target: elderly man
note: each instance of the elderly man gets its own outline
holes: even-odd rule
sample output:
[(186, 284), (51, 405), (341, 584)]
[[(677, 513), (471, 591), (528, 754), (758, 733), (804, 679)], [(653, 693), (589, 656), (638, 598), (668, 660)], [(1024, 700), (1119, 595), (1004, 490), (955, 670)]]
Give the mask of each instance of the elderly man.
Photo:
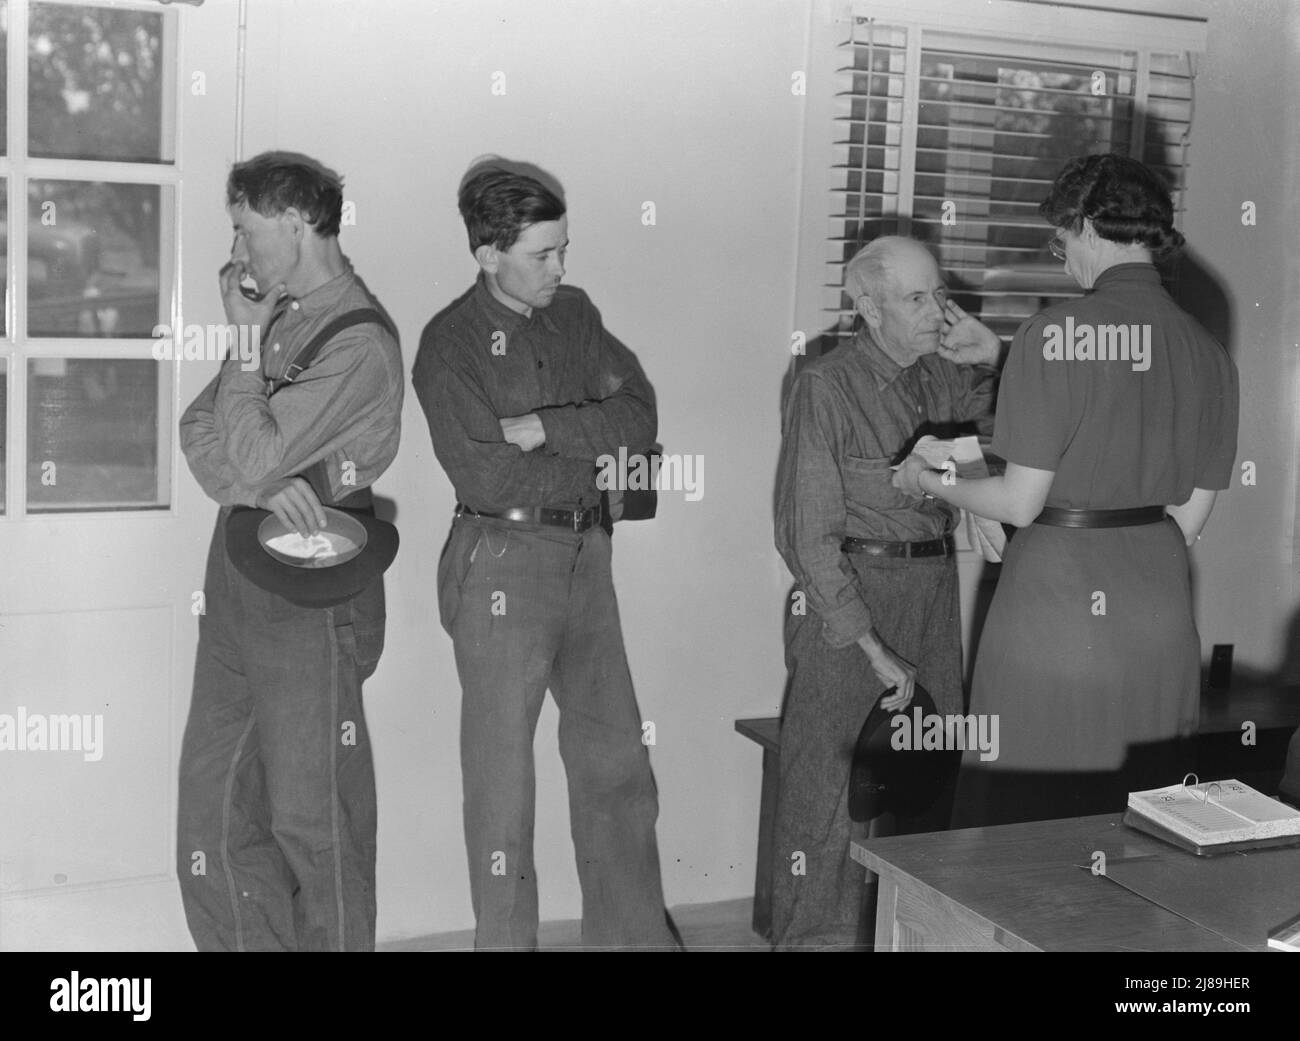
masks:
[(897, 688), (882, 704), (887, 710), (907, 705), (918, 680), (930, 692), (940, 713), (962, 711), (960, 621), (953, 537), (958, 512), (936, 499), (909, 494), (893, 487), (891, 465), (900, 462), (921, 434), (947, 434), (959, 422), (986, 419), (992, 403), (1000, 344), (996, 335), (949, 300), (941, 273), (930, 251), (914, 240), (890, 236), (874, 240), (850, 261), (845, 281), (863, 325), (852, 342), (809, 364), (794, 383), (786, 409), (777, 485), (776, 544), (798, 584), (787, 621), (787, 663), (792, 673), (782, 716), (781, 772), (774, 847), (773, 942), (779, 948), (845, 948), (857, 944), (865, 874), (848, 856), (852, 828), (847, 807), (850, 754), (859, 730), (881, 691)]
[(200, 950), (373, 950), (375, 936), (376, 790), (360, 687), (376, 667), (384, 637), (384, 592), (380, 576), (343, 602), (305, 607), (256, 584), (238, 567), (226, 543), (233, 508), (242, 506), (266, 508), (304, 536), (325, 527), (324, 503), (371, 511), (369, 486), (387, 469), (398, 450), (403, 377), (398, 341), (339, 247), (342, 187), (339, 176), (306, 156), (273, 151), (235, 165), (228, 178), (227, 205), (234, 232), (231, 261), (221, 272), (222, 301), (229, 324), (262, 330), (261, 366), (249, 371), (233, 356), (187, 410), (180, 423), (182, 445), (193, 475), (220, 507), (207, 564), (193, 695), (180, 761), (178, 872), (190, 931)]

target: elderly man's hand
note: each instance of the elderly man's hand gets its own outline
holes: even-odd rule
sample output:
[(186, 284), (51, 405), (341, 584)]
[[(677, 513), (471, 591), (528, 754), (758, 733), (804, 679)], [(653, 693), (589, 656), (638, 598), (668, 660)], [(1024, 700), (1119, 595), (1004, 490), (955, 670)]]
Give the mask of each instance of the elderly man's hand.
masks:
[(944, 317), (945, 327), (938, 352), (940, 356), (956, 364), (977, 364), (996, 365), (1001, 353), (1001, 342), (995, 333), (949, 299), (945, 305)]
[(895, 487), (909, 494), (920, 497), (925, 494), (919, 483), (919, 474), (931, 468), (928, 462), (919, 454), (913, 451), (904, 461), (894, 473), (891, 484)]
[(540, 417), (533, 413), (525, 415), (505, 418), (499, 420), (504, 440), (519, 447), (525, 452), (532, 451), (545, 443), (545, 431)]
[(895, 693), (882, 700), (881, 705), (887, 711), (902, 710), (912, 700), (917, 669), (914, 665), (897, 655), (885, 645), (873, 628), (860, 638), (857, 642), (866, 654), (872, 669), (878, 680), (888, 688), (895, 688)]

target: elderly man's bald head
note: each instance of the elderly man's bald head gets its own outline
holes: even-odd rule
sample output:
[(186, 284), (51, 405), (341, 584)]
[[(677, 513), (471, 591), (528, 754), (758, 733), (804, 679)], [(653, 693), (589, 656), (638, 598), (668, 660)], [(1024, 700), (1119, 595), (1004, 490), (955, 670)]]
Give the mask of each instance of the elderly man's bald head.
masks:
[(846, 267), (845, 288), (855, 302), (863, 295), (878, 297), (884, 290), (894, 262), (921, 254), (933, 261), (933, 256), (927, 248), (917, 240), (904, 236), (890, 235), (878, 237), (857, 252)]

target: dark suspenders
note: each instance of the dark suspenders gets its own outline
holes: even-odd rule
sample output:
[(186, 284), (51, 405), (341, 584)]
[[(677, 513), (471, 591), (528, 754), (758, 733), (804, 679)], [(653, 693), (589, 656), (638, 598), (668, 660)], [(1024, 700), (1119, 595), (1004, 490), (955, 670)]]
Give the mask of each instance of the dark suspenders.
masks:
[[(344, 313), (325, 325), (297, 355), (282, 377), (269, 382), (269, 393), (273, 394), (295, 380), (299, 374), (309, 366), (323, 347), (335, 336), (347, 329), (360, 324), (380, 324), (396, 338), (396, 333), (385, 318), (374, 308), (363, 308)], [(268, 326), (268, 333), (279, 317), (278, 313)]]
[[(300, 374), (309, 367), (324, 346), (338, 334), (353, 326), (365, 324), (379, 324), (396, 338), (396, 332), (380, 312), (372, 308), (361, 308), (340, 315), (323, 326), (298, 353), (282, 377), (268, 381), (268, 394), (272, 395), (295, 381)], [(298, 475), (307, 480), (323, 504), (373, 513), (373, 498), (369, 487), (356, 491), (335, 502), (331, 496), (326, 460), (321, 459)], [(268, 334), (279, 317), (278, 313), (267, 327)]]

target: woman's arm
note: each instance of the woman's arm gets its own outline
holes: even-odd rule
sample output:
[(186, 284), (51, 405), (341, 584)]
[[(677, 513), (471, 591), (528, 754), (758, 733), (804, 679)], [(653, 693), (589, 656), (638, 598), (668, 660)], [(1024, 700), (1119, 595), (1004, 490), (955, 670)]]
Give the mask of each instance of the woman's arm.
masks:
[(896, 474), (895, 484), (906, 490), (915, 490), (916, 494), (927, 493), (982, 517), (1020, 527), (1029, 526), (1042, 510), (1054, 478), (1054, 471), (1035, 469), (1008, 462), (1005, 475), (979, 479), (962, 479), (931, 470), (922, 457), (912, 454)]
[(1209, 517), (1217, 497), (1217, 491), (1195, 488), (1187, 502), (1177, 506), (1168, 506), (1167, 511), (1175, 520), (1183, 532), (1189, 546), (1196, 541)]

